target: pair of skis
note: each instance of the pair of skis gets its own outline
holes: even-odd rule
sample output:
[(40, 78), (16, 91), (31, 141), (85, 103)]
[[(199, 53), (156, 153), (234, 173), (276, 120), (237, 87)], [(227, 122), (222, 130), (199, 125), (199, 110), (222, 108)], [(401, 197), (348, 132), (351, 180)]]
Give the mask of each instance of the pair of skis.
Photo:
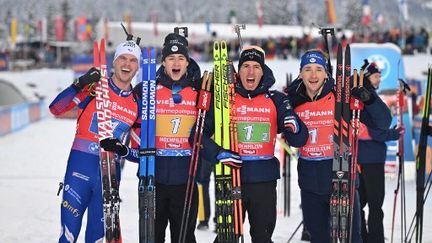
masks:
[(333, 137), (334, 147), (334, 156), (332, 168), (332, 191), (330, 199), (331, 231), (331, 236), (332, 242), (351, 242), (352, 234), (352, 226), (356, 187), (355, 186), (357, 162), (358, 132), (360, 124), (360, 112), (363, 107), (362, 103), (358, 100), (351, 97), (351, 87), (362, 86), (363, 78), (363, 70), (360, 71), (360, 79), (357, 83), (357, 71), (354, 72), (354, 81), (351, 85), (351, 61), (350, 46), (347, 44), (344, 54), (340, 43), (337, 50), (335, 106), (334, 131)]
[(142, 88), (141, 92), (142, 96), (141, 103), (142, 107), (141, 114), (142, 124), (141, 122), (140, 145), (140, 159), (138, 173), (139, 180), (138, 189), (139, 219), (139, 243), (151, 243), (155, 242), (155, 225), (156, 211), (155, 198), (156, 194), (155, 177), (155, 159), (156, 151), (155, 147), (156, 127), (156, 49), (152, 48), (143, 48), (142, 53), (141, 67), (142, 73)]
[(181, 226), (179, 239), (180, 243), (186, 243), (186, 238), (189, 220), (190, 211), (194, 192), (196, 174), (199, 158), (201, 147), (202, 136), (203, 132), (205, 119), (207, 111), (210, 109), (211, 95), (211, 86), (213, 77), (213, 73), (205, 71), (203, 75), (202, 83), (201, 88), (196, 106), (198, 108), (198, 112), (194, 136), (192, 152), (189, 169), (189, 175), (187, 183), (186, 194), (183, 210)]
[[(231, 66), (228, 60), (228, 53), (226, 41), (215, 41), (213, 45), (214, 79), (214, 100), (215, 122), (215, 128), (214, 141), (225, 149), (236, 151), (237, 145), (237, 130), (235, 125), (234, 92), (235, 81), (233, 75), (233, 70), (228, 68)], [(216, 202), (215, 215), (216, 213), (216, 232), (218, 236), (218, 242), (237, 242), (243, 239), (243, 222), (240, 177), (240, 168), (231, 168), (219, 162), (215, 167), (215, 180)]]
[(297, 161), (297, 157), (292, 149), (285, 140), (283, 136), (281, 137), (276, 137), (276, 140), (279, 142), (281, 151), (281, 161), (282, 173), (283, 181), (282, 179), (283, 189), (283, 212), (285, 217), (290, 217), (291, 195), (291, 186), (290, 182), (291, 178), (291, 162), (293, 161)]
[[(432, 82), (432, 67), (428, 67), (428, 75), (424, 97), (424, 103), (419, 141), (418, 148), (418, 152), (416, 158), (416, 188), (417, 192), (416, 201), (416, 210), (408, 229), (406, 229), (406, 220), (405, 209), (406, 205), (404, 191), (403, 143), (399, 143), (399, 153), (398, 151), (399, 162), (398, 183), (394, 193), (394, 201), (392, 223), (391, 243), (393, 241), (393, 236), (395, 217), (395, 212), (398, 192), (401, 188), (401, 239), (405, 242), (411, 242), (415, 233), (415, 242), (422, 242), (423, 238), (423, 227), (424, 205), (432, 185), (432, 175), (431, 171), (426, 172), (426, 163), (427, 155), (428, 137), (432, 135), (432, 127), (430, 124), (430, 113)], [(402, 121), (403, 117), (404, 97), (404, 93), (405, 89), (409, 89), (402, 79), (398, 80), (400, 86), (399, 91), (399, 100), (398, 105), (399, 115), (398, 119), (399, 127), (403, 125)], [(428, 173), (429, 175), (427, 179), (425, 177)], [(403, 141), (402, 136), (399, 141)]]
[[(102, 188), (104, 221), (105, 241), (111, 243), (118, 243), (122, 242), (120, 226), (119, 209), (120, 211), (119, 183), (117, 179), (116, 163), (114, 153), (106, 151), (100, 147), (100, 164)], [(109, 91), (109, 84), (107, 71), (105, 47), (105, 40), (102, 39), (99, 46), (95, 40), (93, 48), (94, 66), (100, 68), (101, 76), (100, 80), (96, 86), (95, 91), (95, 98), (96, 106), (99, 141), (104, 139), (113, 137), (112, 118), (111, 113)]]
[[(350, 135), (351, 153), (352, 153), (350, 166), (350, 189), (349, 193), (350, 197), (349, 212), (349, 243), (352, 238), (352, 229), (354, 210), (356, 190), (355, 183), (356, 185), (356, 180), (358, 164), (358, 150), (359, 138), (358, 138), (360, 127), (360, 114), (364, 107), (363, 102), (351, 96), (350, 103), (350, 108), (352, 116), (351, 121)], [(353, 76), (353, 88), (358, 88), (363, 89), (364, 72), (363, 68), (360, 70), (360, 74), (358, 75), (357, 69), (354, 69)]]
[(426, 200), (425, 193), (426, 188), (428, 188), (426, 195), (426, 197), (428, 193), (430, 188), (430, 178), (432, 174), (430, 171), (427, 181), (425, 181), (426, 169), (426, 157), (428, 142), (428, 137), (432, 135), (432, 127), (430, 124), (430, 109), (431, 101), (432, 79), (432, 67), (429, 65), (428, 71), (428, 75), (425, 96), (421, 127), (418, 149), (418, 153), (416, 159), (416, 186), (417, 190), (416, 203), (416, 233), (416, 242), (422, 242), (423, 236), (423, 224), (424, 208), (424, 204)]
[[(404, 137), (405, 136), (401, 135), (398, 141), (398, 152), (397, 154), (399, 162), (398, 174), (396, 190), (395, 188), (394, 192), (394, 196), (392, 217), (391, 238), (390, 242), (393, 243), (394, 230), (396, 211), (397, 198), (400, 188), (401, 192), (401, 239), (405, 239), (406, 225), (406, 215), (405, 186), (404, 158)], [(397, 113), (398, 127), (403, 127), (403, 117), (405, 106), (405, 97), (406, 89), (404, 81), (398, 78), (398, 89), (397, 94), (398, 98), (397, 107)]]

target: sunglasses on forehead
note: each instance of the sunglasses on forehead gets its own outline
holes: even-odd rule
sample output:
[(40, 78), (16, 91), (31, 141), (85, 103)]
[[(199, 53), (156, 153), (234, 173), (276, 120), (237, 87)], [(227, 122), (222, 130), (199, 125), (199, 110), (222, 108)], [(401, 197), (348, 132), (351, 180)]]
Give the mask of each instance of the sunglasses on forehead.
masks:
[(175, 104), (181, 103), (182, 99), (182, 97), (179, 93), (182, 89), (181, 85), (175, 84), (173, 84), (172, 87), (172, 96), (174, 103), (177, 103)]

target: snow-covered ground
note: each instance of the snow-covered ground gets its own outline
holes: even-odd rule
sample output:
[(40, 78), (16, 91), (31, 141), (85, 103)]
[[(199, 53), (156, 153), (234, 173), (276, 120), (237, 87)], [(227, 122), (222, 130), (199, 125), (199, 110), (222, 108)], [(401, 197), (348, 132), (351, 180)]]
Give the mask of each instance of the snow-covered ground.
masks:
[[(59, 219), (61, 198), (57, 196), (58, 184), (62, 180), (65, 171), (67, 158), (73, 138), (75, 126), (75, 121), (70, 120), (56, 119), (50, 116), (15, 133), (0, 137), (0, 216), (0, 226), (1, 242), (9, 243), (22, 242), (56, 242), (60, 231)], [(136, 176), (137, 164), (127, 163), (123, 172), (123, 177), (121, 187), (121, 196), (123, 201), (121, 207), (121, 219), (124, 242), (138, 242), (137, 180)], [(41, 94), (51, 98), (58, 92), (58, 88), (65, 87), (71, 80), (71, 76), (68, 71), (55, 71), (43, 70), (26, 73), (15, 73), (13, 77), (7, 73), (0, 74), (0, 78), (9, 79), (22, 89), (29, 89), (25, 83), (37, 79), (37, 90)], [(283, 213), (279, 213), (276, 227), (273, 237), (275, 243), (286, 242), (301, 220), (300, 202), (297, 181), (296, 165), (294, 163), (291, 168), (292, 173), (291, 178), (292, 189), (291, 217), (283, 217)], [(390, 239), (392, 209), (393, 205), (393, 192), (396, 185), (396, 178), (386, 178), (386, 195), (384, 208), (385, 216), (384, 221), (386, 237)], [(268, 65), (275, 71), (276, 78), (281, 81), (275, 86), (279, 88), (283, 86), (286, 72), (296, 73), (298, 69), (298, 60), (290, 61), (267, 61)], [(428, 67), (426, 63), (432, 61), (429, 55), (421, 58), (409, 57), (405, 59), (407, 77), (421, 77), (421, 73)], [(409, 225), (414, 214), (415, 206), (415, 181), (407, 181), (406, 185), (407, 201), (407, 216)], [(432, 222), (428, 220), (432, 217), (432, 205), (430, 197), (425, 206), (423, 242), (432, 242)], [(216, 235), (211, 231), (200, 231), (196, 230), (197, 242), (211, 242)], [(400, 221), (395, 224), (395, 242), (400, 242)], [(246, 222), (245, 227), (245, 242), (250, 242), (248, 231), (249, 227)], [(210, 70), (210, 64), (200, 64), (203, 70)], [(292, 242), (300, 242), (300, 233), (297, 233)], [(83, 242), (84, 228), (82, 229), (79, 242)], [(397, 219), (401, 219), (399, 207), (397, 211)]]
[[(10, 243), (28, 242), (41, 243), (56, 241), (60, 230), (59, 217), (61, 198), (56, 196), (58, 184), (62, 179), (66, 166), (66, 162), (73, 137), (75, 122), (71, 120), (48, 118), (28, 127), (16, 133), (0, 138), (1, 169), (0, 174), (0, 230), (2, 237), (1, 242)], [(123, 201), (121, 207), (122, 234), (125, 242), (138, 242), (137, 180), (136, 176), (137, 164), (127, 163), (123, 172), (123, 177), (121, 187), (121, 197)], [(300, 204), (295, 163), (292, 168), (292, 186), (291, 217), (283, 217), (283, 213), (279, 214), (273, 238), (274, 243), (282, 243), (287, 241), (289, 237), (301, 220), (301, 212), (298, 206)], [(384, 221), (385, 225), (386, 237), (390, 238), (392, 208), (393, 202), (393, 191), (396, 185), (396, 181), (393, 177), (386, 180), (387, 192), (384, 205), (385, 217)], [(432, 242), (432, 224), (429, 220), (432, 216), (432, 205), (430, 197), (425, 206), (424, 237), (424, 242)], [(415, 181), (408, 181), (406, 185), (407, 199), (407, 216), (411, 221), (415, 208)], [(197, 231), (196, 235), (199, 242), (211, 242), (215, 235), (212, 231)], [(400, 223), (397, 221), (395, 228), (395, 242), (400, 242)], [(246, 222), (245, 227), (246, 236), (244, 242), (250, 242), (250, 238), (247, 233), (249, 228)], [(300, 242), (300, 233), (297, 233), (292, 242)], [(78, 242), (83, 242), (84, 228)], [(397, 208), (398, 220), (400, 210)]]

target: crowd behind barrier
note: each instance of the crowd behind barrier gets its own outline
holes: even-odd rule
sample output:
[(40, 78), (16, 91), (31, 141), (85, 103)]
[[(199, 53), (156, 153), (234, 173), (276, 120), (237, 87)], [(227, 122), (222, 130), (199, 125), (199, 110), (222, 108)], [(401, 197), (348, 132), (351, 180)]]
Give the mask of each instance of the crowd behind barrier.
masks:
[[(91, 53), (83, 53), (83, 48), (74, 48), (62, 47), (60, 51), (53, 46), (47, 44), (35, 43), (23, 43), (17, 46), (13, 52), (10, 50), (3, 50), (0, 56), (6, 56), (9, 61), (11, 70), (20, 70), (29, 68), (52, 67), (70, 67), (75, 56), (80, 55), (91, 55)], [(340, 41), (343, 45), (347, 43), (384, 43), (388, 42), (393, 43), (399, 46), (404, 54), (413, 54), (421, 52), (426, 53), (432, 53), (430, 33), (424, 28), (417, 29), (411, 28), (401, 33), (399, 29), (390, 29), (386, 31), (381, 31), (371, 32), (367, 34), (355, 33), (348, 38), (343, 35), (334, 38), (329, 42), (331, 46), (332, 54), (335, 54), (338, 41)], [(313, 48), (324, 48), (323, 38), (314, 38), (305, 33), (301, 38), (293, 37), (270, 37), (263, 39), (243, 39), (244, 44), (260, 45), (266, 52), (266, 58), (273, 59), (281, 59), (298, 58), (307, 50)], [(212, 57), (212, 50), (213, 38), (206, 42), (194, 43), (190, 37), (189, 48), (194, 59), (198, 61), (209, 61)], [(228, 46), (230, 51), (229, 56), (234, 60), (238, 59), (239, 41), (235, 39), (228, 41)], [(92, 46), (92, 39), (87, 43), (82, 43), (83, 45)], [(213, 33), (214, 38), (217, 39), (217, 33)], [(143, 40), (141, 46), (145, 46), (145, 40)], [(58, 53), (61, 53), (61, 57), (57, 57)]]

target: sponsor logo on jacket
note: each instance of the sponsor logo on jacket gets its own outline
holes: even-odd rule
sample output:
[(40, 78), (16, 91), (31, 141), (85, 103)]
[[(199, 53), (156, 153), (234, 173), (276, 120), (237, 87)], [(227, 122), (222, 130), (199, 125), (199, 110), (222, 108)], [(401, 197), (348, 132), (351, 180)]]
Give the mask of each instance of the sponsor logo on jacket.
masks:
[(296, 112), (297, 114), (300, 118), (309, 119), (312, 117), (325, 116), (333, 116), (333, 110), (324, 110), (318, 111), (304, 110), (306, 111)]
[(247, 114), (248, 112), (265, 113), (271, 113), (271, 109), (270, 108), (262, 107), (248, 107), (245, 105), (243, 105), (237, 108), (237, 112), (243, 115)]

